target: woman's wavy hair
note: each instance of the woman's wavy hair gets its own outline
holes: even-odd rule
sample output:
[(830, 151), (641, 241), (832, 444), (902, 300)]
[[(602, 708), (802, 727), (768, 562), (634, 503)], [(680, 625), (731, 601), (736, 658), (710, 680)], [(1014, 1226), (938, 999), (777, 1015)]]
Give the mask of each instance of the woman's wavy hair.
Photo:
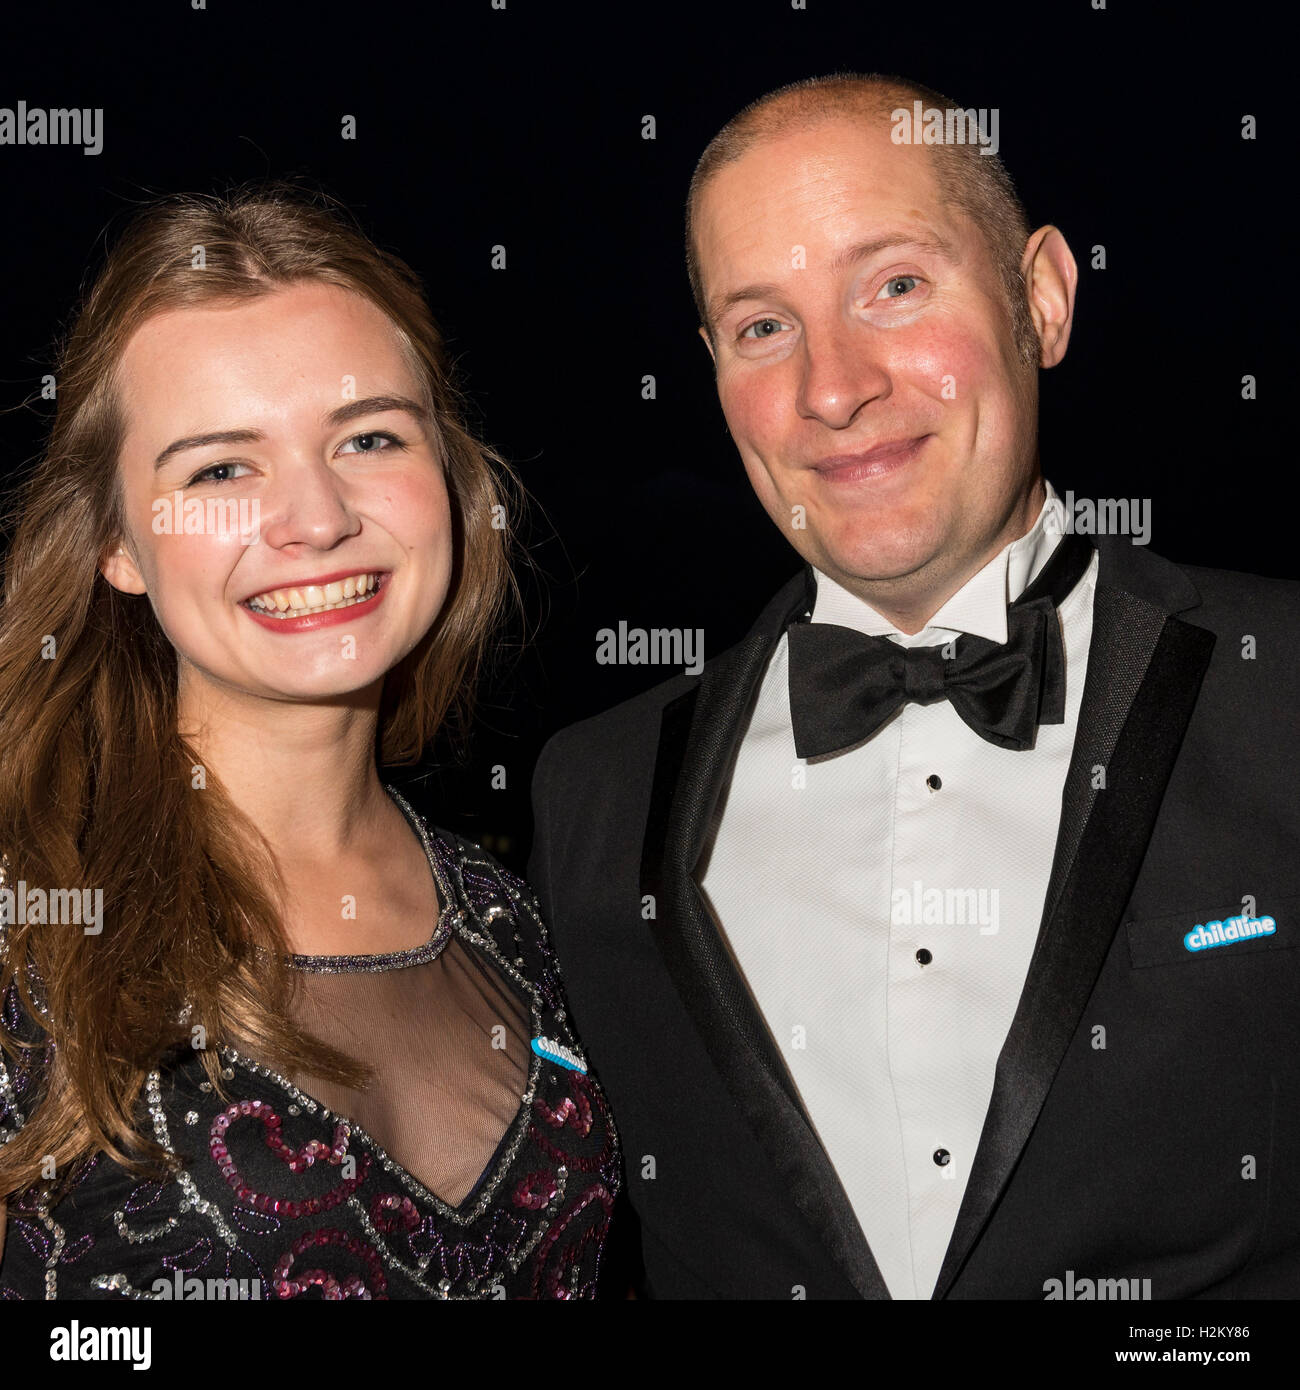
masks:
[[(203, 791), (191, 785), (200, 757), (178, 731), (177, 658), (146, 597), (121, 593), (98, 568), (126, 533), (118, 459), (125, 429), (118, 369), (129, 338), (151, 316), (163, 310), (249, 300), (299, 282), (322, 282), (356, 291), (386, 314), (415, 373), (437, 431), (452, 509), (454, 560), (449, 597), (429, 633), (385, 678), (375, 747), (381, 765), (414, 764), (442, 730), (464, 740), (476, 674), (518, 592), (511, 569), (511, 531), (503, 523), (524, 497), (511, 468), (472, 434), (440, 333), (412, 269), (370, 241), (328, 196), (284, 181), (245, 186), (225, 195), (167, 197), (137, 210), (85, 296), (59, 351), (56, 412), (47, 448), (23, 481), (7, 523), (13, 539), (3, 566), (0, 614), (0, 847), (9, 884), (103, 889), (102, 931), (90, 936), (81, 926), (10, 922), (6, 928), (0, 999), (11, 986), (44, 1033), (36, 1044), (51, 1056), (38, 1106), (0, 1154), (0, 1198), (48, 1177), (51, 1158), (64, 1188), (81, 1163), (100, 1150), (138, 1175), (158, 1175), (172, 1163), (142, 1122), (141, 1091), (149, 1070), (199, 1044), (207, 1078), (223, 1098), (217, 1044), (238, 1037), (280, 1071), (305, 1070), (351, 1086), (365, 1083), (366, 1069), (289, 1021), (292, 980), (282, 919), (283, 883), (270, 845), (208, 772)], [(0, 1024), (0, 1043), (15, 1062), (31, 1044)]]

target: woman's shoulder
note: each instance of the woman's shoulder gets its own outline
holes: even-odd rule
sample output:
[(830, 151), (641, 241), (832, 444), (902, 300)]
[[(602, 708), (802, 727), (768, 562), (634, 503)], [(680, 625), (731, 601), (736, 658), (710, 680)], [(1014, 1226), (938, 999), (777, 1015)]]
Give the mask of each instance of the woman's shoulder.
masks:
[[(53, 1060), (53, 1043), (38, 1018), (24, 1006), (17, 984), (12, 981), (0, 989), (0, 1034), (7, 1045), (0, 1048), (0, 1145), (12, 1139), (39, 1100), (45, 1077)], [(33, 1003), (39, 1012), (41, 1000), (33, 998)]]
[(46, 1025), (48, 1011), (43, 982), (31, 962), (23, 973), (29, 1008), (9, 967), (10, 889), (7, 857), (0, 855), (0, 1035), (5, 1045), (0, 1047), (0, 1145), (14, 1137), (38, 1102), (54, 1058), (54, 1044)]
[(467, 892), (476, 902), (480, 899), (487, 901), (503, 892), (512, 900), (524, 898), (534, 903), (538, 900), (524, 879), (509, 869), (490, 851), (477, 841), (440, 825), (430, 824), (430, 834), (442, 843), (445, 851), (456, 863)]
[(460, 913), (465, 926), (486, 936), (511, 963), (537, 982), (551, 1007), (561, 1006), (559, 974), (553, 943), (537, 897), (525, 879), (506, 867), (494, 854), (466, 835), (426, 821), (432, 847), (441, 875), (450, 887), (453, 911)]
[(443, 826), (427, 823), (435, 854), (445, 875), (451, 880), (457, 899), (457, 905), (485, 922), (496, 920), (503, 915), (524, 916), (533, 919), (540, 930), (545, 931), (537, 896), (524, 879), (509, 869), (491, 852), (475, 840)]
[[(12, 1038), (28, 1043), (42, 1040), (47, 1034), (39, 1019), (48, 1016), (44, 985), (27, 952), (27, 967), (25, 971), (10, 970), (11, 943), (8, 930), (11, 924), (10, 903), (13, 893), (9, 880), (7, 856), (0, 855), (0, 1027)], [(24, 1006), (15, 975), (22, 973), (35, 1015)]]

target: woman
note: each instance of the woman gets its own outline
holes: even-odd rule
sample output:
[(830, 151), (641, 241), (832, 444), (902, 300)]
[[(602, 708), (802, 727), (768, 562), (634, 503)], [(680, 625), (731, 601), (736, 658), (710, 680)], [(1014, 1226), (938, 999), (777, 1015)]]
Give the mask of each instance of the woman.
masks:
[(463, 729), (472, 679), (510, 589), (499, 462), (463, 425), (437, 332), (412, 272), (318, 204), (279, 184), (222, 198), (175, 197), (140, 212), (99, 274), (62, 353), (50, 449), (27, 483), (5, 571), (0, 633), (0, 845), (4, 851), (0, 1053), (0, 1195), (8, 1197), (0, 1298), (201, 1297), (593, 1297), (620, 1172), (617, 1135), (567, 1020), (551, 947), (531, 892), (474, 844), (427, 825), (376, 767), (414, 763), (444, 724)]

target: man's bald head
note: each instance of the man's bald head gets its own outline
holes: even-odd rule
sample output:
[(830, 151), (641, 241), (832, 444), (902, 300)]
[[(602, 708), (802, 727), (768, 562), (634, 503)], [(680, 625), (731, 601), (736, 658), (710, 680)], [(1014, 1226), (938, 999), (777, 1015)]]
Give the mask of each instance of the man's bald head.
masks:
[[(700, 321), (712, 341), (713, 334), (697, 246), (697, 221), (700, 196), (720, 167), (736, 162), (760, 142), (807, 129), (829, 119), (860, 121), (875, 128), (890, 122), (891, 112), (919, 100), (928, 107), (951, 108), (956, 105), (937, 91), (906, 79), (878, 74), (843, 73), (791, 83), (755, 100), (733, 117), (709, 143), (697, 164), (687, 197), (686, 246), (688, 276)], [(1038, 346), (1019, 266), (1029, 235), (1028, 217), (1000, 158), (972, 144), (937, 144), (929, 147), (941, 200), (971, 218), (981, 232), (1005, 292), (1017, 351), (1027, 366), (1037, 363)]]

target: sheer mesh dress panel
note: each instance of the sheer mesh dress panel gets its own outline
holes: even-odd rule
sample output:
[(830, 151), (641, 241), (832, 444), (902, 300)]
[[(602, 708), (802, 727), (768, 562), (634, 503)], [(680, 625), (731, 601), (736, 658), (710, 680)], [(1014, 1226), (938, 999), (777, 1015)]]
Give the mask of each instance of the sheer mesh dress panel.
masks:
[(302, 972), (295, 1016), (306, 1028), (372, 1069), (369, 1086), (359, 1091), (307, 1074), (293, 1075), (293, 1082), (334, 1111), (355, 1121), (413, 1176), (450, 1206), (460, 1206), (489, 1166), (520, 1109), (528, 1075), (529, 1035), (526, 1008), (520, 999), (454, 938), (431, 961), (335, 970), (327, 957), (296, 957)]

